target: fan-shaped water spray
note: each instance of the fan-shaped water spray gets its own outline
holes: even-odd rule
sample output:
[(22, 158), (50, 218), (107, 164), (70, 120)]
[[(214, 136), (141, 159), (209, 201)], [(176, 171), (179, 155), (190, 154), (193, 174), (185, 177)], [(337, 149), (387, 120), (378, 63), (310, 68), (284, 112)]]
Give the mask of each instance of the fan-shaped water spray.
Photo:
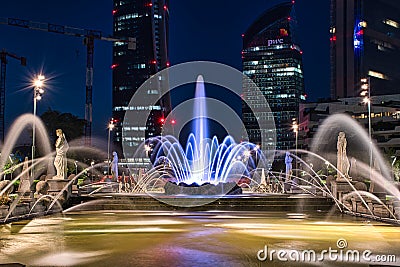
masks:
[(171, 176), (176, 183), (196, 184), (201, 185), (205, 183), (217, 184), (229, 182), (232, 179), (237, 181), (243, 176), (249, 176), (249, 173), (258, 166), (265, 167), (265, 157), (261, 152), (256, 145), (248, 142), (236, 143), (232, 136), (227, 136), (220, 142), (216, 136), (210, 137), (208, 119), (204, 81), (203, 77), (199, 75), (196, 82), (196, 86), (193, 111), (193, 130), (189, 135), (184, 150), (176, 138), (172, 136), (166, 136), (160, 137), (159, 144), (153, 152), (155, 156), (154, 165), (165, 164), (169, 166), (173, 172)]

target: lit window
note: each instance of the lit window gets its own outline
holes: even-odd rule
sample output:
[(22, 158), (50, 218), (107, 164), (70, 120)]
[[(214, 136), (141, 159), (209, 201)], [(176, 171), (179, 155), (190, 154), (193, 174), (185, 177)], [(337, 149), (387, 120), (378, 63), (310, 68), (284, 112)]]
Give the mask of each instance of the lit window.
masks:
[(387, 19), (383, 20), (383, 24), (384, 23), (388, 25), (396, 28), (400, 28), (400, 24), (397, 22), (390, 19)]
[(330, 33), (334, 34), (336, 32), (336, 28), (335, 27), (331, 27), (330, 29)]
[(251, 74), (255, 74), (256, 71), (254, 70), (247, 70), (242, 72), (247, 75)]
[(360, 21), (358, 25), (360, 27), (366, 28), (367, 26), (367, 25), (366, 21)]
[(153, 90), (155, 89), (151, 90), (147, 90), (147, 94), (152, 95), (157, 95), (159, 93), (158, 90)]
[(369, 76), (375, 77), (380, 79), (384, 79), (387, 80), (388, 78), (387, 76), (381, 73), (375, 71), (371, 71), (371, 69), (368, 73)]

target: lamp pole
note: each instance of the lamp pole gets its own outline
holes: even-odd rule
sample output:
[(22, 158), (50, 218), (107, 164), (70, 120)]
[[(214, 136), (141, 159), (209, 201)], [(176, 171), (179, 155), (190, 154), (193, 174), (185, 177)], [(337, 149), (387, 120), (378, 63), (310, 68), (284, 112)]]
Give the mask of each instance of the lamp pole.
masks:
[[(171, 120), (172, 130), (172, 135), (175, 136), (175, 130), (174, 127), (175, 129), (176, 120), (174, 119)], [(178, 137), (177, 139), (179, 139)]]
[(372, 137), (371, 118), (371, 90), (370, 77), (361, 79), (361, 80), (362, 85), (361, 86), (362, 91), (361, 92), (361, 96), (365, 96), (363, 102), (367, 104), (368, 110), (368, 124), (369, 144), (369, 159), (370, 175), (370, 179), (371, 181), (372, 171)]
[(114, 120), (112, 118), (108, 125), (108, 138), (107, 155), (107, 176), (109, 176), (110, 172), (109, 174), (110, 167), (109, 169), (110, 159), (110, 137), (111, 131), (112, 131), (114, 127), (114, 122), (113, 124)]
[(293, 123), (292, 128), (295, 134), (295, 157), (296, 155), (295, 164), (295, 168), (297, 171), (297, 160), (298, 152), (297, 154), (298, 146), (298, 131), (299, 125), (298, 125), (296, 120), (294, 120)]
[[(45, 77), (42, 75), (38, 75), (36, 79), (34, 81), (34, 85), (33, 104), (33, 111), (34, 119), (33, 117), (32, 142), (32, 153), (31, 151), (32, 157), (32, 165), (35, 155), (35, 134), (36, 122), (36, 118), (37, 100), (41, 99), (44, 92), (43, 87)], [(31, 171), (31, 175), (33, 178), (34, 174), (34, 169), (32, 166)]]

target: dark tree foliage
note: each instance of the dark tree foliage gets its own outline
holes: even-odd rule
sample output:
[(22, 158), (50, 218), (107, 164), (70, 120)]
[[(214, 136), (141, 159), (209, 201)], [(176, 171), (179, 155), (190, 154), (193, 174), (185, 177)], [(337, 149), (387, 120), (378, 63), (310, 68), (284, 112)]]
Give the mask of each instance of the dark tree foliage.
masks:
[(68, 140), (73, 140), (82, 137), (84, 134), (85, 119), (81, 119), (74, 115), (70, 113), (62, 113), (58, 111), (52, 110), (50, 108), (40, 116), (46, 127), (48, 131), (51, 140), (55, 141), (56, 137), (55, 133), (56, 129), (62, 129), (66, 136)]

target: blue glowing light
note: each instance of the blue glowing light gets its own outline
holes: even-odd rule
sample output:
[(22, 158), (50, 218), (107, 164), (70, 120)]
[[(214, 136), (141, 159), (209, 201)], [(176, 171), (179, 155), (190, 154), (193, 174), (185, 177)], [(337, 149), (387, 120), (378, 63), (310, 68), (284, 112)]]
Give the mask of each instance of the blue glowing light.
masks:
[(357, 20), (355, 24), (353, 37), (354, 43), (354, 49), (357, 50), (362, 50), (364, 45), (363, 40), (364, 31), (363, 26), (363, 21), (359, 20)]

